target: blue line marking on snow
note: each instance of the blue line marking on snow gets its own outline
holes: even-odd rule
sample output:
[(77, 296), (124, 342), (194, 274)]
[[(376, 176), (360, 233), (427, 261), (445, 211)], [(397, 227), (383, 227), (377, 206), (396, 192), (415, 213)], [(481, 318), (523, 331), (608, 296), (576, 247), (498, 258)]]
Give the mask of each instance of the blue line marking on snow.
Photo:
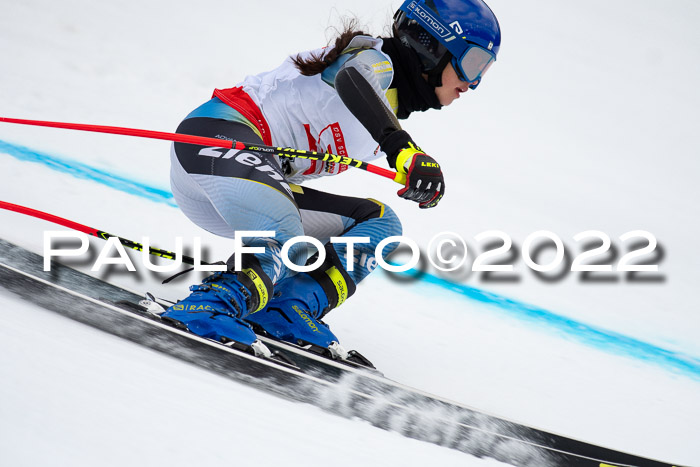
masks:
[(161, 189), (128, 179), (90, 166), (80, 162), (53, 156), (24, 147), (0, 140), (0, 153), (5, 153), (20, 160), (42, 164), (52, 169), (83, 179), (90, 180), (120, 191), (158, 202), (162, 202), (171, 206), (176, 206), (172, 193), (167, 190)]
[[(518, 319), (547, 328), (564, 335), (569, 336), (588, 346), (609, 352), (656, 364), (666, 369), (688, 375), (696, 379), (700, 379), (700, 359), (680, 353), (671, 351), (631, 337), (568, 318), (538, 307), (520, 302), (470, 286), (453, 283), (428, 273), (421, 275), (420, 282), (459, 294), (468, 299), (497, 307), (501, 311)], [(59, 158), (0, 140), (0, 153), (5, 153), (24, 161), (39, 163), (58, 171), (83, 179), (91, 180), (118, 190), (154, 201), (176, 206), (172, 195), (169, 191), (153, 187), (91, 167), (80, 162)], [(405, 275), (413, 275), (419, 271), (406, 271)]]
[[(637, 339), (615, 332), (574, 320), (547, 310), (473, 287), (451, 282), (428, 273), (420, 274), (420, 281), (455, 293), (472, 300), (497, 307), (501, 311), (520, 320), (551, 329), (556, 332), (573, 338), (589, 346), (612, 353), (656, 364), (668, 370), (685, 374), (695, 379), (700, 379), (700, 359), (682, 353), (671, 351)], [(409, 270), (402, 274), (406, 276), (413, 276), (419, 272), (415, 270)]]

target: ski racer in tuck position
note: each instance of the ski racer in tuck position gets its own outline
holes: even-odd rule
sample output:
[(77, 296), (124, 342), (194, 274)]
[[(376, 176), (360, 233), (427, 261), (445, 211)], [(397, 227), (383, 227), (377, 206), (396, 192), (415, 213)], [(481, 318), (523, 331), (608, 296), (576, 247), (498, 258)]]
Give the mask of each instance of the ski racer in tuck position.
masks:
[[(246, 78), (238, 87), (215, 90), (213, 98), (191, 112), (179, 126), (178, 133), (334, 153), (367, 161), (386, 156), (389, 165), (407, 176), (405, 186), (398, 191), (398, 196), (418, 203), (420, 208), (436, 207), (446, 191), (441, 166), (420, 148), (398, 122), (413, 113), (450, 105), (460, 94), (476, 88), (496, 58), (500, 44), (500, 27), (494, 14), (482, 0), (406, 0), (394, 16), (393, 37), (375, 38), (348, 26), (335, 41), (334, 46), (298, 54), (274, 70)], [(376, 200), (341, 196), (300, 186), (305, 180), (342, 173), (348, 166), (327, 162), (282, 158), (252, 151), (228, 151), (174, 142), (171, 155), (171, 187), (180, 209), (197, 225), (217, 235), (233, 239), (238, 231), (275, 231), (275, 236), (246, 238), (246, 247), (264, 247), (264, 253), (244, 254), (240, 265), (229, 259), (227, 272), (217, 272), (190, 288), (191, 295), (167, 309), (162, 318), (203, 337), (250, 346), (257, 340), (252, 327), (287, 342), (310, 344), (320, 349), (338, 348), (338, 339), (320, 319), (355, 293), (356, 285), (372, 271), (376, 246), (386, 237), (401, 235), (401, 223), (389, 206)], [(280, 249), (288, 239), (304, 235), (313, 237), (325, 244), (325, 261), (313, 271), (297, 273), (284, 265)], [(306, 243), (292, 245), (288, 258), (297, 265), (315, 263), (316, 257), (308, 258)], [(355, 256), (346, 256), (347, 244), (330, 242), (330, 237), (367, 237), (369, 242), (354, 244)]]

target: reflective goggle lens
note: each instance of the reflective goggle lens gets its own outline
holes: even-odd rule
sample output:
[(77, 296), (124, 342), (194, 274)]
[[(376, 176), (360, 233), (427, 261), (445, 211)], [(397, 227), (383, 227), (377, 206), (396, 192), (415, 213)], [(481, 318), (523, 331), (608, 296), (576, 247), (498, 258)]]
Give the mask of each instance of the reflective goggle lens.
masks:
[(470, 46), (459, 61), (459, 70), (462, 77), (466, 81), (472, 82), (481, 79), (491, 65), (495, 60), (494, 55), (479, 46)]

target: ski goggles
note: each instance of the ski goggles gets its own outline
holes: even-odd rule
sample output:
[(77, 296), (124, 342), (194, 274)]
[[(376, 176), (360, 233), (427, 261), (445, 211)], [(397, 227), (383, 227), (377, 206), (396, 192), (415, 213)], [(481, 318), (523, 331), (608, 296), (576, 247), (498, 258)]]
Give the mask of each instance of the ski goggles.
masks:
[(453, 53), (452, 63), (460, 80), (472, 83), (469, 87), (474, 90), (477, 87), (485, 73), (496, 60), (495, 55), (489, 51), (475, 44), (470, 44), (460, 58), (456, 58)]

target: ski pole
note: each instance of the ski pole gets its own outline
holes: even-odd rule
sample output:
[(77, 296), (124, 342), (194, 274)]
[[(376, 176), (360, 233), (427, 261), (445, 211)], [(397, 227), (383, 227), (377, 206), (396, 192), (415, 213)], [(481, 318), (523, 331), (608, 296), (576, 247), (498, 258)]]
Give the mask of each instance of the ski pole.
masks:
[[(0, 208), (20, 213), (51, 222), (104, 240), (115, 236), (123, 246), (139, 251), (143, 251), (143, 245), (139, 243), (75, 222), (55, 215), (30, 208), (3, 201), (0, 201)], [(167, 259), (176, 260), (176, 253), (157, 248), (149, 247), (149, 254)], [(182, 254), (182, 262), (191, 265), (195, 264), (194, 258)], [(203, 261), (199, 263), (206, 266), (211, 264)]]
[(94, 132), (158, 139), (190, 144), (259, 152), (293, 158), (303, 158), (313, 160), (333, 162), (358, 168), (366, 171), (392, 180), (405, 186), (406, 175), (396, 172), (349, 157), (290, 148), (285, 148), (205, 137), (190, 135), (111, 126), (45, 121), (31, 120), (0, 117), (0, 122)]

